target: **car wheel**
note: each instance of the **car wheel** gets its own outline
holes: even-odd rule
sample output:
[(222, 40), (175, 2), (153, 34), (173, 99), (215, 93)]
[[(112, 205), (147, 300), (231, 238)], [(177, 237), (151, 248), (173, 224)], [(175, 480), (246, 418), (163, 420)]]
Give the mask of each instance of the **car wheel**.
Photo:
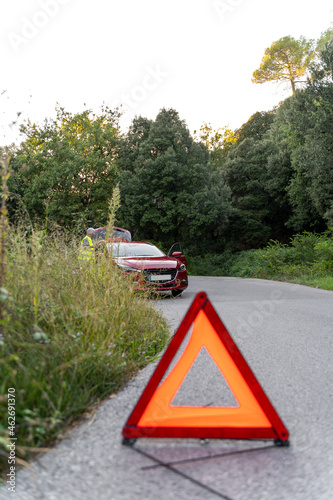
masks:
[(184, 292), (181, 290), (172, 290), (172, 295), (173, 297), (182, 296), (180, 295)]

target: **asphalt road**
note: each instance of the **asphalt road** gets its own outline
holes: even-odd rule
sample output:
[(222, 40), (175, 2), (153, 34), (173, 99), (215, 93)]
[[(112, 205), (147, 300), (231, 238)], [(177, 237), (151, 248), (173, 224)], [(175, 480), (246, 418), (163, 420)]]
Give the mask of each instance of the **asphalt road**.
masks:
[[(122, 428), (155, 368), (154, 364), (147, 367), (122, 391), (103, 405), (90, 420), (74, 430), (51, 451), (46, 453), (28, 469), (20, 470), (16, 477), (16, 493), (7, 492), (6, 483), (0, 490), (0, 500), (12, 498), (16, 500), (164, 500), (213, 499), (220, 498), (234, 500), (333, 500), (333, 292), (278, 282), (232, 278), (211, 278), (191, 277), (189, 289), (178, 299), (167, 298), (156, 303), (168, 320), (172, 331), (178, 327), (198, 291), (205, 291), (290, 433), (290, 447), (281, 448), (262, 441), (214, 440), (205, 443), (192, 439), (138, 439), (133, 447), (123, 446), (120, 441)], [(180, 404), (219, 404), (219, 398), (228, 397), (210, 356), (203, 353), (195, 362), (177, 396)]]

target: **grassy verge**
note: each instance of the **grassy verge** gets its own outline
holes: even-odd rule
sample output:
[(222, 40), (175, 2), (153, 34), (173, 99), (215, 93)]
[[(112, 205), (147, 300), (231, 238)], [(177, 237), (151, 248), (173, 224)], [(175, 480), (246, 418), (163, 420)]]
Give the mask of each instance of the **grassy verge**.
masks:
[(8, 465), (8, 389), (15, 389), (15, 436), (17, 440), (16, 454), (19, 460), (27, 460), (33, 449), (51, 442), (61, 431), (92, 405), (118, 390), (141, 368), (154, 359), (164, 346), (168, 338), (168, 328), (162, 316), (146, 303), (145, 297), (136, 293), (110, 260), (101, 256), (97, 262), (80, 268), (77, 256), (78, 242), (66, 242), (64, 233), (41, 238), (36, 235), (30, 241), (22, 231), (11, 231), (7, 240), (6, 284), (0, 295), (0, 300), (3, 306), (2, 331), (0, 338), (0, 470), (4, 471)]

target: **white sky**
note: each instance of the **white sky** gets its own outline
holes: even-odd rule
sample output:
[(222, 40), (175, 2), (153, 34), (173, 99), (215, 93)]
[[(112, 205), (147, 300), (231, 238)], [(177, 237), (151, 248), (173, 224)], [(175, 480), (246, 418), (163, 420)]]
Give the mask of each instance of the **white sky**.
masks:
[(0, 10), (1, 56), (0, 92), (7, 91), (0, 96), (0, 145), (8, 144), (17, 137), (14, 128), (9, 126), (18, 111), (22, 113), (20, 120), (27, 117), (38, 122), (55, 115), (54, 110), (57, 102), (69, 112), (82, 112), (86, 106), (97, 111), (103, 102), (112, 107), (122, 101), (125, 111), (121, 124), (124, 132), (136, 114), (154, 119), (162, 107), (176, 109), (191, 131), (198, 130), (203, 122), (211, 123), (214, 129), (226, 126), (234, 129), (246, 122), (253, 113), (271, 109), (289, 94), (274, 83), (259, 85), (251, 83), (252, 72), (259, 67), (265, 49), (274, 41), (284, 36), (316, 38), (333, 24), (333, 0), (141, 0), (13, 0), (1, 2)]

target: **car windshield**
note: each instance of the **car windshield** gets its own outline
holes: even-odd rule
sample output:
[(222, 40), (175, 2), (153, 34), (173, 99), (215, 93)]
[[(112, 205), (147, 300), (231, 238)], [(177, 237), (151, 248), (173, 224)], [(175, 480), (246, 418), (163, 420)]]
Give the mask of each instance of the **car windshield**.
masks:
[(153, 245), (144, 243), (125, 243), (121, 242), (117, 243), (108, 243), (107, 246), (109, 252), (111, 252), (114, 258), (123, 257), (157, 257), (166, 256), (163, 252)]

